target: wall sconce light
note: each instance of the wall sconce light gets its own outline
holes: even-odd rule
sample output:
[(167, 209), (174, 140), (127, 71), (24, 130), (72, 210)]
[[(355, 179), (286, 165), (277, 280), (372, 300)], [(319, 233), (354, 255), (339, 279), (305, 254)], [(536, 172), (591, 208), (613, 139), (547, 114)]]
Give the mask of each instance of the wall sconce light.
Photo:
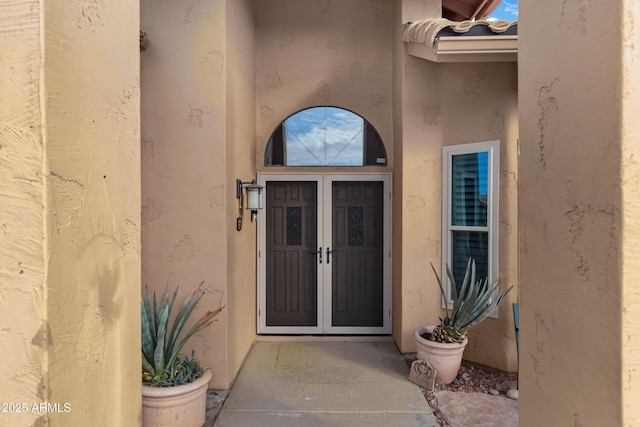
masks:
[[(236, 179), (236, 196), (239, 200), (239, 206), (242, 210), (242, 188), (244, 187), (246, 194), (246, 209), (251, 211), (251, 221), (253, 222), (257, 218), (258, 210), (262, 208), (262, 199), (261, 194), (263, 186), (256, 184), (255, 180), (248, 182), (242, 182), (240, 179)], [(241, 217), (238, 218), (237, 230), (240, 231), (241, 227)]]

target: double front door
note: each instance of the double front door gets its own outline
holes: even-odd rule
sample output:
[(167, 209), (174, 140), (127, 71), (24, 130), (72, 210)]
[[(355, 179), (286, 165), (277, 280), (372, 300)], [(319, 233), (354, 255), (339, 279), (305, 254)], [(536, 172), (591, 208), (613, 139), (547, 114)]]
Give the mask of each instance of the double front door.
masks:
[(258, 304), (258, 333), (283, 334), (390, 334), (390, 181), (387, 175), (326, 175), (259, 175), (259, 183), (264, 186), (265, 208), (260, 214), (258, 248), (259, 293)]

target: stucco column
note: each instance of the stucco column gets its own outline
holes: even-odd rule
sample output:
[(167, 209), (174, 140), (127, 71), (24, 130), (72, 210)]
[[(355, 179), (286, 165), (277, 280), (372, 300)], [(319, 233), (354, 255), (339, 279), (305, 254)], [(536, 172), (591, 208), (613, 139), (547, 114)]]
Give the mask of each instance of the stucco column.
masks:
[(138, 425), (140, 416), (140, 209), (138, 1), (116, 0), (105, 2), (50, 2), (36, 1), (4, 1), (0, 15), (0, 43), (3, 59), (0, 64), (0, 170), (2, 186), (0, 190), (0, 233), (2, 242), (0, 256), (0, 334), (3, 343), (1, 401), (23, 404), (21, 413), (0, 413), (0, 424), (71, 426), (102, 425)]
[[(43, 366), (46, 350), (43, 340), (48, 337), (45, 332), (46, 306), (46, 264), (43, 245), (45, 236), (44, 219), (44, 204), (45, 192), (42, 176), (44, 151), (43, 146), (42, 112), (40, 104), (40, 71), (42, 52), (40, 41), (41, 29), (39, 14), (40, 1), (3, 3), (0, 15), (0, 41), (2, 60), (0, 64), (0, 277), (0, 336), (3, 349), (3, 362), (0, 366), (0, 394), (3, 402), (24, 402), (29, 404), (43, 401), (41, 386), (45, 382), (46, 366)], [(0, 423), (10, 425), (32, 425), (40, 415), (30, 412), (1, 414)]]
[(622, 274), (623, 291), (621, 335), (622, 333), (622, 402), (623, 424), (627, 426), (640, 425), (640, 345), (640, 165), (637, 160), (640, 156), (640, 123), (637, 119), (640, 108), (640, 48), (637, 43), (640, 38), (640, 3), (633, 0), (625, 0), (624, 5), (623, 21), (624, 27), (622, 46), (622, 68), (623, 72), (622, 93), (622, 141), (621, 150), (622, 164), (621, 183), (623, 207)]
[(520, 5), (519, 98), (521, 158), (520, 165), (520, 283), (521, 287), (520, 424), (524, 426), (557, 425), (638, 425), (639, 377), (638, 373), (639, 297), (638, 217), (640, 202), (638, 152), (638, 92), (637, 27), (640, 16), (638, 3), (633, 0), (616, 2), (543, 1), (521, 0)]

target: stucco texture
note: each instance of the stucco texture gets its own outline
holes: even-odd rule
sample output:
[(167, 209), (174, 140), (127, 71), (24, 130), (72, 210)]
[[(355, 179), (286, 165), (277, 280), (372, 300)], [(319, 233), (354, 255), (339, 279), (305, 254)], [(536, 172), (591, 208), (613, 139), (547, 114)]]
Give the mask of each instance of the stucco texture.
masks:
[(638, 23), (640, 23), (640, 3), (627, 0), (624, 4), (623, 22), (624, 28), (622, 54), (623, 81), (622, 86), (622, 164), (621, 185), (624, 204), (623, 221), (623, 236), (622, 281), (624, 285), (622, 314), (622, 360), (623, 424), (627, 426), (640, 425), (640, 357), (640, 201), (640, 165), (638, 161), (640, 154), (640, 124), (637, 119), (637, 113), (640, 109), (640, 55), (637, 42), (640, 38)]
[(465, 352), (465, 359), (507, 371), (517, 371), (517, 360), (511, 303), (517, 301), (517, 164), (517, 69), (514, 63), (481, 63), (437, 64), (409, 56), (405, 61), (402, 125), (402, 171), (401, 220), (402, 250), (401, 276), (402, 286), (402, 324), (401, 351), (407, 351), (415, 349), (411, 335), (414, 329), (425, 324), (434, 324), (442, 314), (439, 289), (429, 263), (439, 266), (441, 258), (442, 164), (442, 146), (493, 140), (500, 140), (499, 276), (503, 286), (515, 285), (515, 289), (501, 305), (497, 319), (490, 318), (470, 330), (468, 347)]
[(84, 3), (46, 2), (44, 12), (46, 21), (45, 42), (44, 105), (46, 109), (45, 141), (46, 153), (45, 172), (46, 199), (47, 319), (51, 338), (48, 342), (49, 383), (46, 395), (49, 401), (71, 402), (72, 412), (50, 414), (53, 425), (91, 425), (97, 418), (109, 425), (128, 424), (140, 417), (140, 396), (130, 392), (139, 386), (139, 359), (132, 357), (140, 342), (140, 314), (138, 301), (140, 273), (139, 70), (137, 42), (128, 35), (136, 32), (139, 25), (137, 2), (120, 0), (107, 3), (97, 1)]
[[(250, 221), (250, 210), (240, 209), (233, 186), (236, 178), (246, 182), (254, 179), (256, 175), (254, 162), (255, 154), (256, 63), (255, 50), (256, 28), (256, 2), (252, 0), (228, 1), (227, 13), (227, 75), (226, 80), (227, 102), (226, 129), (225, 136), (228, 167), (226, 196), (229, 201), (226, 226), (228, 237), (228, 270), (227, 297), (228, 334), (227, 349), (228, 353), (227, 378), (234, 379), (256, 334), (256, 274), (254, 253), (256, 249), (256, 223)], [(236, 217), (243, 217), (243, 229), (239, 232), (235, 230)]]
[[(400, 16), (438, 12), (440, 2), (406, 2), (400, 7), (380, 2), (357, 1), (343, 2), (258, 2), (256, 104), (257, 139), (256, 144), (256, 169), (270, 173), (304, 171), (300, 168), (264, 168), (264, 149), (272, 132), (278, 124), (296, 111), (315, 105), (334, 105), (352, 110), (369, 120), (381, 134), (390, 159), (388, 167), (374, 170), (394, 173), (393, 325), (395, 340), (402, 351), (416, 351), (411, 332), (417, 327), (436, 320), (442, 314), (439, 291), (429, 265), (429, 260), (439, 266), (441, 246), (441, 171), (442, 145), (501, 139), (500, 204), (500, 275), (505, 285), (517, 285), (517, 71), (515, 64), (435, 64), (403, 54), (404, 47), (398, 36), (401, 27)], [(517, 301), (517, 292), (513, 291), (503, 305), (498, 320), (490, 319), (472, 331), (466, 357), (471, 360), (509, 371), (517, 371), (517, 360), (511, 303)], [(373, 168), (360, 168), (356, 171), (342, 168), (350, 172), (366, 172)]]
[[(257, 69), (256, 82), (256, 121), (257, 125), (256, 168), (264, 171), (264, 156), (265, 148), (271, 134), (282, 121), (292, 114), (308, 107), (327, 105), (348, 109), (364, 117), (377, 129), (386, 147), (389, 167), (392, 167), (392, 81), (393, 11), (391, 3), (365, 0), (339, 1), (297, 1), (276, 0), (267, 2), (258, 2), (258, 14), (256, 42)], [(370, 167), (358, 170), (371, 169), (377, 172), (388, 171), (388, 168)]]
[(585, 2), (521, 1), (520, 6), (520, 102), (521, 128), (520, 229), (521, 335), (522, 349), (520, 371), (520, 421), (522, 426), (547, 425), (638, 425), (638, 285), (637, 228), (638, 206), (637, 121), (630, 118), (636, 114), (638, 102), (638, 66), (636, 49), (631, 41), (637, 34), (638, 2)]
[[(39, 402), (43, 400), (45, 367), (43, 363), (46, 349), (46, 314), (45, 283), (46, 268), (44, 254), (44, 191), (42, 174), (44, 153), (40, 95), (41, 58), (39, 0), (28, 2), (15, 2), (2, 5), (0, 16), (0, 42), (3, 59), (0, 63), (0, 210), (0, 299), (2, 306), (0, 313), (0, 338), (5, 352), (0, 369), (3, 379), (0, 383), (0, 392), (3, 402)], [(2, 415), (16, 425), (32, 425), (40, 415), (34, 413)]]
[[(126, 0), (108, 2), (4, 2), (0, 16), (3, 56), (0, 76), (0, 142), (2, 185), (0, 274), (1, 330), (4, 353), (2, 402), (25, 403), (26, 414), (2, 413), (2, 425), (50, 425), (81, 426), (94, 425), (97, 420), (106, 425), (136, 425), (140, 417), (139, 358), (140, 334), (139, 296), (140, 268), (139, 78), (138, 41), (128, 35), (138, 32), (137, 3)], [(53, 405), (38, 411), (39, 403)]]
[(255, 336), (255, 258), (245, 256), (255, 251), (255, 225), (246, 218), (242, 232), (235, 231), (235, 219), (241, 214), (235, 194), (235, 178), (249, 181), (255, 177), (254, 156), (255, 116), (255, 2), (249, 1), (174, 2), (176, 1), (142, 1), (142, 27), (150, 41), (141, 58), (142, 104), (142, 279), (143, 285), (160, 291), (167, 283), (172, 287), (180, 283), (182, 296), (196, 283), (204, 280), (206, 292), (193, 315), (194, 319), (205, 310), (227, 305), (214, 324), (193, 337), (184, 349), (187, 354), (194, 348), (200, 363), (212, 369), (211, 388), (228, 388)]

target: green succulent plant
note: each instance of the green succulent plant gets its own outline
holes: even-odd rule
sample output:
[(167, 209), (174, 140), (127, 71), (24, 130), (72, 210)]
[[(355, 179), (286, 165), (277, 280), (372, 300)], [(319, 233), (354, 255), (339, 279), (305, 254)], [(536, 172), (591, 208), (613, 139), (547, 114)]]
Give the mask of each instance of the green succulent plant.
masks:
[(498, 280), (489, 286), (487, 278), (476, 281), (476, 271), (475, 260), (469, 258), (463, 282), (459, 294), (458, 292), (454, 276), (447, 263), (446, 267), (448, 276), (452, 285), (453, 297), (453, 306), (451, 312), (447, 307), (444, 287), (432, 263), (431, 265), (438, 282), (446, 309), (446, 316), (440, 319), (440, 324), (434, 328), (429, 338), (432, 341), (444, 343), (462, 343), (466, 337), (468, 329), (482, 321), (496, 310), (500, 303), (513, 287), (509, 287), (506, 291), (500, 293)]
[(197, 361), (193, 357), (193, 350), (191, 359), (179, 356), (180, 351), (191, 336), (211, 324), (224, 307), (222, 306), (214, 310), (209, 310), (199, 319), (192, 326), (179, 342), (179, 336), (199, 300), (205, 292), (201, 289), (203, 281), (192, 289), (185, 299), (176, 316), (171, 326), (169, 320), (178, 291), (179, 285), (170, 297), (166, 286), (158, 304), (155, 292), (151, 301), (147, 287), (142, 299), (142, 383), (147, 386), (164, 387), (179, 385), (191, 382), (202, 376), (203, 370)]

